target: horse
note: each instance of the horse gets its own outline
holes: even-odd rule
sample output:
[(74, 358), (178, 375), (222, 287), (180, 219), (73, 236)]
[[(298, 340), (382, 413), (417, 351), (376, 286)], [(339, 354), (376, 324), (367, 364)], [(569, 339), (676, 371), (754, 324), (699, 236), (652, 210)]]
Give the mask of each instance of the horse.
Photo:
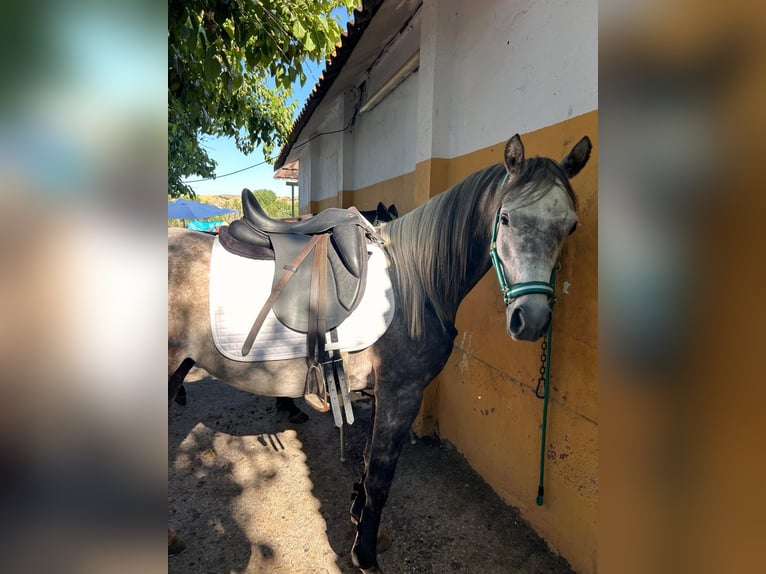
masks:
[[(564, 242), (577, 226), (576, 199), (570, 181), (588, 161), (592, 145), (588, 137), (583, 137), (560, 162), (544, 157), (526, 158), (523, 143), (517, 133), (505, 145), (502, 162), (478, 171), (411, 211), (378, 228), (388, 262), (396, 304), (391, 324), (380, 338), (368, 348), (348, 354), (344, 362), (350, 391), (372, 390), (374, 396), (370, 430), (363, 456), (363, 470), (350, 511), (356, 531), (351, 551), (352, 564), (363, 572), (380, 572), (376, 547), (381, 515), (390, 490), (401, 449), (421, 405), (424, 389), (445, 366), (457, 335), (455, 321), (459, 303), (489, 270), (494, 261), (503, 294), (506, 331), (514, 341), (535, 341), (545, 336), (551, 320), (549, 280)], [(168, 361), (169, 383), (180, 381), (193, 363), (228, 385), (259, 395), (302, 397), (310, 363), (305, 358), (249, 363), (228, 360), (217, 351), (212, 339), (208, 305), (208, 274), (213, 238), (181, 229), (168, 229)]]

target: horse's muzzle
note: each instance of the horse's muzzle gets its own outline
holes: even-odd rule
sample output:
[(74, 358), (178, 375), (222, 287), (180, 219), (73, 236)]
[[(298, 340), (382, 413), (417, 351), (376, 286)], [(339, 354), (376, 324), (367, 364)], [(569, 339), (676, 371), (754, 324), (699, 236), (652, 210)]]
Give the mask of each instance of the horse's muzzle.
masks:
[(518, 298), (506, 307), (507, 327), (508, 332), (515, 341), (535, 341), (546, 335), (551, 321), (552, 312), (547, 300), (547, 296), (532, 294)]

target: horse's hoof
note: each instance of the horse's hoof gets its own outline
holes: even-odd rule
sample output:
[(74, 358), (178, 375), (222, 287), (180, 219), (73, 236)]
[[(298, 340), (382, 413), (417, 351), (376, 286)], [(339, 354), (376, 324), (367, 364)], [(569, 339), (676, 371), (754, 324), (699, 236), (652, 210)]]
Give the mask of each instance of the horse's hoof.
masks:
[(364, 567), (360, 565), (362, 562), (358, 555), (359, 546), (358, 543), (358, 534), (351, 553), (352, 562), (355, 567), (360, 569), (362, 572), (370, 574), (382, 574), (383, 571), (380, 566), (377, 559), (377, 555), (389, 549), (392, 544), (392, 538), (385, 532), (379, 530), (376, 545), (376, 551), (371, 560), (367, 560), (364, 562), (372, 563)]
[(284, 397), (278, 397), (276, 401), (276, 407), (278, 411), (288, 411), (288, 421), (295, 424), (301, 424), (307, 421), (309, 417), (295, 405), (293, 399)]
[(384, 553), (391, 548), (393, 542), (391, 537), (385, 530), (381, 528), (378, 533), (376, 545), (376, 550), (378, 554)]
[(362, 573), (369, 574), (383, 574), (383, 571), (377, 563), (377, 562), (370, 566), (366, 568), (360, 567), (356, 557), (352, 555), (352, 561), (355, 567), (359, 569)]
[[(362, 552), (361, 558), (359, 555), (360, 546), (358, 532), (357, 534), (351, 552), (351, 557), (354, 567), (358, 568), (363, 572), (373, 573), (374, 572), (380, 572), (376, 557), (374, 554)], [(363, 554), (369, 554), (366, 556)]]
[(168, 554), (170, 555), (179, 554), (184, 550), (186, 546), (183, 540), (176, 534), (174, 530), (168, 528)]
[(310, 418), (302, 411), (298, 411), (288, 416), (288, 420), (292, 423), (297, 424), (301, 424), (305, 422)]

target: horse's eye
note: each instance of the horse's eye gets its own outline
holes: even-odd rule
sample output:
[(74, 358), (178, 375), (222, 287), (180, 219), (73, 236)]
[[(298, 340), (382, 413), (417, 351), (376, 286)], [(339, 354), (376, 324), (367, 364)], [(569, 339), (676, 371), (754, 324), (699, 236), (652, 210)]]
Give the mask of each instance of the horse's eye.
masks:
[(506, 226), (509, 225), (509, 218), (507, 214), (505, 213), (501, 213), (500, 217), (500, 221), (502, 225)]
[(577, 226), (577, 222), (575, 222), (570, 229), (568, 233), (570, 236), (576, 230)]

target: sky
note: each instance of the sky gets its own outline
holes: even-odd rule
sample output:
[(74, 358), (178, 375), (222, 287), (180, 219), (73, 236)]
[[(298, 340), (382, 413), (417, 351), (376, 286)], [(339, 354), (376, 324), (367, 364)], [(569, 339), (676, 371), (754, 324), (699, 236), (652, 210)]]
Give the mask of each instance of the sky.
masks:
[[(203, 181), (197, 176), (189, 178), (189, 184), (198, 195), (239, 195), (244, 187), (252, 190), (265, 189), (270, 189), (278, 195), (290, 195), (290, 188), (285, 185), (284, 181), (274, 179), (273, 165), (264, 162), (262, 149), (258, 146), (252, 154), (246, 155), (238, 150), (232, 138), (204, 138), (203, 144), (211, 158), (217, 161), (216, 179)], [(260, 163), (260, 165), (235, 174), (220, 177), (220, 175), (236, 171)]]
[[(216, 170), (217, 177), (213, 180), (200, 181), (198, 176), (191, 177), (186, 181), (198, 195), (219, 195), (224, 194), (239, 195), (244, 187), (252, 190), (269, 189), (273, 191), (279, 196), (290, 196), (291, 188), (287, 186), (284, 180), (274, 180), (273, 164), (266, 162), (261, 147), (257, 147), (252, 154), (245, 155), (236, 148), (233, 138), (221, 138), (205, 137), (202, 141), (210, 157), (218, 163)], [(293, 87), (294, 96), (298, 104), (295, 114), (296, 118), (304, 106), (309, 95), (316, 84), (324, 68), (324, 63), (307, 62), (304, 67), (308, 79), (303, 87), (297, 81)], [(339, 17), (344, 28), (349, 17), (343, 9), (335, 9), (332, 14)], [(230, 175), (223, 175), (255, 165), (260, 164), (245, 171)]]

